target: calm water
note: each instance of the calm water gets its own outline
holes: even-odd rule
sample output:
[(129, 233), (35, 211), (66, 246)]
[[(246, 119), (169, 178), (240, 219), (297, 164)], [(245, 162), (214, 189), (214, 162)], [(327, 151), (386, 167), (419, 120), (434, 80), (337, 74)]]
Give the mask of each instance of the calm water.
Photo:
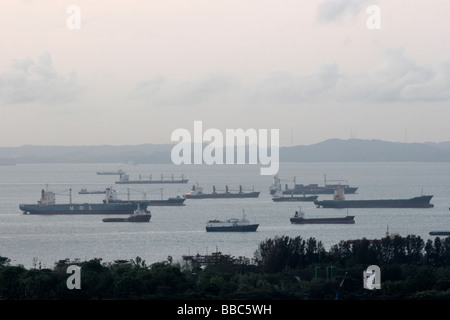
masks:
[[(208, 166), (204, 165), (179, 166), (171, 165), (77, 164), (63, 164), (0, 166), (0, 255), (11, 259), (12, 263), (31, 267), (35, 258), (45, 267), (52, 267), (57, 260), (68, 258), (85, 260), (102, 257), (104, 262), (111, 262), (117, 259), (134, 259), (138, 256), (145, 260), (148, 264), (164, 260), (170, 255), (176, 261), (181, 261), (182, 255), (211, 253), (217, 249), (223, 253), (252, 258), (260, 243), (266, 239), (284, 235), (292, 237), (299, 236), (305, 238), (314, 237), (322, 242), (327, 249), (342, 240), (361, 238), (383, 238), (388, 226), (390, 232), (402, 235), (415, 234), (425, 239), (434, 238), (427, 233), (433, 230), (450, 230), (450, 163), (283, 163), (280, 167), (279, 176), (292, 187), (294, 175), (297, 183), (317, 183), (322, 186), (325, 173), (328, 180), (345, 179), (353, 186), (359, 187), (357, 195), (346, 195), (347, 199), (408, 198), (424, 194), (432, 194), (435, 207), (427, 209), (350, 209), (349, 214), (355, 215), (355, 225), (292, 225), (289, 220), (300, 204), (308, 216), (340, 216), (348, 214), (346, 209), (317, 209), (313, 203), (274, 203), (268, 190), (272, 182), (272, 176), (259, 176), (259, 166), (239, 165)], [(102, 223), (103, 216), (63, 215), (24, 215), (19, 209), (19, 203), (34, 203), (40, 198), (40, 190), (46, 187), (57, 193), (56, 203), (68, 203), (68, 189), (73, 189), (73, 202), (101, 202), (105, 195), (81, 195), (77, 193), (82, 187), (91, 190), (100, 190), (113, 185), (122, 198), (126, 200), (128, 187), (133, 199), (141, 199), (144, 193), (148, 199), (160, 199), (162, 187), (164, 198), (186, 193), (197, 182), (209, 193), (214, 184), (218, 190), (224, 190), (227, 184), (231, 190), (237, 190), (240, 183), (246, 189), (261, 191), (260, 197), (255, 199), (204, 199), (200, 200), (188, 199), (185, 207), (150, 207), (152, 214), (150, 223), (135, 224), (121, 223)], [(96, 171), (115, 170), (120, 168), (130, 174), (130, 179), (137, 179), (140, 173), (144, 178), (151, 174), (155, 179), (162, 174), (186, 175), (189, 180), (188, 184), (163, 185), (114, 185), (119, 176), (97, 176)], [(206, 233), (205, 221), (214, 218), (223, 219), (242, 216), (243, 208), (248, 219), (261, 224), (255, 233)], [(332, 195), (321, 195), (318, 199), (329, 199)]]

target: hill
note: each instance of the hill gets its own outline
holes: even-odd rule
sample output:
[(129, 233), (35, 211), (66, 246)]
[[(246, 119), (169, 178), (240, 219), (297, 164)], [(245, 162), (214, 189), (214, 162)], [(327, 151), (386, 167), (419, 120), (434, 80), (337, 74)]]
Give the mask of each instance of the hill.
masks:
[[(445, 162), (450, 161), (450, 142), (434, 143), (404, 143), (373, 140), (351, 139), (347, 140), (337, 139), (330, 139), (316, 144), (285, 147), (280, 147), (280, 162), (287, 162)], [(12, 159), (17, 163), (123, 163), (131, 162), (138, 163), (171, 163), (170, 155), (173, 145), (167, 144), (144, 144), (132, 146), (113, 146), (109, 145), (91, 146), (37, 146), (29, 145), (18, 147), (0, 147), (0, 163), (11, 164), (8, 159)]]

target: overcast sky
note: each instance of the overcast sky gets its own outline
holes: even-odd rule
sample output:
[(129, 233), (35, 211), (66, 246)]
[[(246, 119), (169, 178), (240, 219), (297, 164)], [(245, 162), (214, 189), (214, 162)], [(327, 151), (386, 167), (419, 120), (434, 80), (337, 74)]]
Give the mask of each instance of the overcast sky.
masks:
[[(171, 132), (179, 127), (193, 131), (193, 121), (202, 120), (204, 128), (231, 129), (235, 128), (280, 129), (280, 145), (312, 144), (331, 138), (352, 138), (415, 142), (450, 141), (450, 0), (417, 1), (391, 0), (170, 0), (163, 1), (137, 0), (118, 1), (88, 0), (2, 0), (0, 6), (0, 146), (43, 145), (132, 145), (146, 143), (170, 143)], [(366, 10), (371, 4), (380, 7), (380, 29), (368, 29), (367, 22), (373, 15)], [(80, 28), (70, 29), (77, 17), (75, 11), (66, 11), (73, 4), (80, 9)]]

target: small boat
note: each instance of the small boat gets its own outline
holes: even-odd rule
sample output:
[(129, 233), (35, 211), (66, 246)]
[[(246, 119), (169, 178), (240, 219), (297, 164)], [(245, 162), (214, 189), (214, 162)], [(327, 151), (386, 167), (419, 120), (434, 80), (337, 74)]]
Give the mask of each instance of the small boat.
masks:
[(218, 198), (222, 199), (235, 198), (255, 198), (259, 197), (260, 191), (244, 192), (241, 185), (238, 192), (230, 192), (227, 185), (225, 191), (226, 192), (217, 192), (215, 186), (213, 186), (213, 193), (204, 193), (202, 187), (196, 186), (194, 185), (190, 191), (185, 195), (185, 198), (190, 199), (214, 199)]
[(237, 219), (235, 218), (223, 220), (214, 219), (212, 220), (208, 220), (206, 224), (206, 231), (209, 232), (253, 232), (257, 230), (259, 224), (250, 223), (246, 218), (244, 213), (242, 219)]
[(354, 219), (354, 216), (350, 216), (348, 215), (344, 217), (327, 217), (309, 218), (305, 218), (304, 216), (304, 212), (303, 212), (300, 207), (300, 210), (295, 212), (294, 216), (290, 219), (291, 223), (294, 224), (353, 224), (355, 223)]
[(101, 220), (104, 222), (149, 222), (151, 217), (151, 215), (150, 211), (141, 209), (142, 208), (139, 208), (135, 210), (133, 214), (125, 218), (116, 218), (118, 217), (110, 218), (105, 218)]
[(77, 193), (82, 194), (106, 194), (106, 190), (102, 191), (98, 190), (100, 191), (89, 191), (85, 188), (83, 188)]

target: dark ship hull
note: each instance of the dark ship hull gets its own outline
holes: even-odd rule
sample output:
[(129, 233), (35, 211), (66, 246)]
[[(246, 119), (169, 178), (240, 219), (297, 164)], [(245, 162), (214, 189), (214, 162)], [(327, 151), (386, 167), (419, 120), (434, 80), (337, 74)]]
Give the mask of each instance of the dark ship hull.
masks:
[(317, 200), (318, 196), (305, 196), (297, 197), (291, 196), (289, 197), (274, 197), (271, 199), (275, 202), (299, 202), (303, 201), (306, 202), (310, 201), (311, 202)]
[(375, 200), (332, 200), (314, 201), (314, 203), (317, 207), (328, 208), (427, 208), (434, 207), (434, 205), (430, 203), (432, 196), (421, 196), (408, 199), (397, 199)]
[(290, 218), (291, 223), (296, 224), (353, 224), (355, 223), (354, 218), (354, 216), (345, 216), (347, 217), (326, 218), (312, 218), (294, 217)]
[(428, 233), (430, 234), (428, 235), (441, 236), (450, 236), (450, 231), (432, 231)]
[(256, 231), (259, 225), (260, 224), (250, 224), (248, 225), (225, 226), (207, 226), (206, 229), (207, 232), (252, 232)]
[(125, 218), (105, 218), (101, 220), (104, 222), (149, 222), (151, 217), (151, 215), (150, 214), (146, 214), (144, 215), (130, 215), (129, 217)]
[(178, 197), (176, 198), (171, 198), (164, 200), (149, 200), (149, 206), (185, 206), (184, 201), (185, 203), (185, 198)]

